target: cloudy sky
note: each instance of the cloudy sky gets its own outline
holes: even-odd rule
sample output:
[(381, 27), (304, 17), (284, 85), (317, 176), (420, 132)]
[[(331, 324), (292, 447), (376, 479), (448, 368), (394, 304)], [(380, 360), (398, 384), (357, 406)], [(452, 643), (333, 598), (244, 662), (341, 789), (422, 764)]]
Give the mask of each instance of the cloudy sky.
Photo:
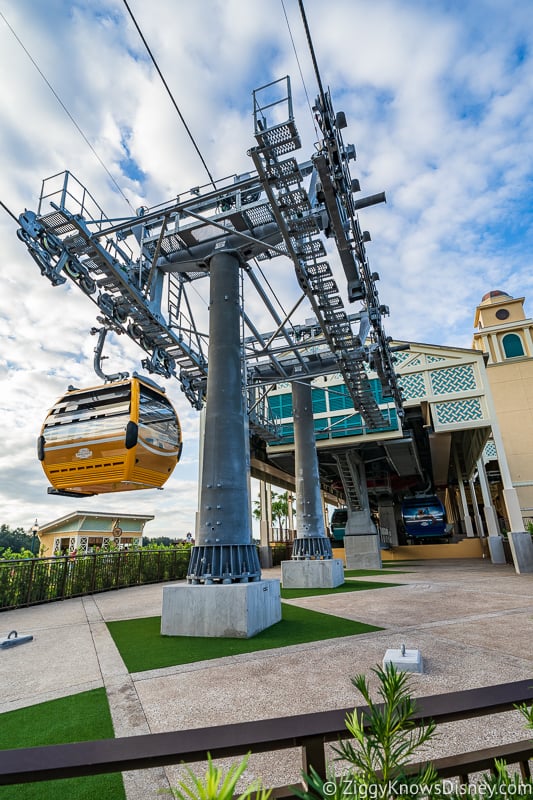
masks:
[[(526, 298), (526, 313), (533, 315), (532, 225), (533, 95), (533, 3), (525, 0), (308, 0), (305, 4), (323, 84), (330, 87), (335, 109), (345, 111), (348, 123), (343, 140), (355, 143), (358, 157), (350, 166), (365, 195), (385, 191), (388, 203), (360, 212), (361, 225), (373, 235), (368, 251), (372, 269), (380, 273), (380, 300), (391, 308), (385, 329), (393, 338), (470, 347), (474, 311), (484, 292), (497, 288)], [(16, 217), (26, 208), (36, 210), (42, 179), (69, 169), (90, 191), (109, 216), (128, 216), (138, 205), (155, 205), (209, 180), (121, 0), (0, 0), (0, 200)], [(164, 490), (77, 500), (49, 497), (34, 445), (47, 410), (68, 385), (92, 386), (95, 308), (74, 286), (51, 287), (16, 236), (16, 222), (0, 208), (2, 253), (0, 304), (0, 404), (4, 445), (0, 450), (0, 522), (29, 529), (36, 516), (41, 524), (80, 508), (157, 515), (147, 534), (181, 536), (193, 529), (197, 501), (198, 419), (175, 383), (166, 385), (181, 417), (185, 437), (184, 456)], [(297, 0), (208, 0), (128, 0), (209, 169), (216, 178), (252, 169), (247, 150), (254, 144), (251, 110), (251, 90), (287, 74), (292, 76), (296, 120), (304, 143), (298, 159), (310, 158), (316, 137), (305, 93), (314, 101), (317, 89)], [(107, 349), (106, 371), (140, 369), (141, 352), (118, 338)], [(273, 276), (283, 269), (286, 307), (298, 296), (284, 265), (273, 263)], [(302, 83), (285, 11), (303, 75)]]

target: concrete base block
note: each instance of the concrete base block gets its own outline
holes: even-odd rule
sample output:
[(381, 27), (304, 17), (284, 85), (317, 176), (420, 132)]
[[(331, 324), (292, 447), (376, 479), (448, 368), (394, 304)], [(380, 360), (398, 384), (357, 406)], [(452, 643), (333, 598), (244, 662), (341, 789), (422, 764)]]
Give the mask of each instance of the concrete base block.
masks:
[(531, 535), (526, 532), (509, 532), (508, 538), (513, 558), (515, 569), (518, 574), (533, 572), (533, 541)]
[(269, 546), (259, 546), (259, 559), (261, 568), (264, 569), (272, 568), (273, 564), (272, 551)]
[(491, 561), (494, 564), (506, 564), (506, 559), (503, 544), (503, 540), (502, 536), (498, 535), (496, 536), (489, 536), (486, 540), (488, 544)]
[(369, 534), (345, 535), (344, 541), (345, 549), (346, 569), (381, 569), (382, 565), (379, 535), (370, 532)]
[(334, 588), (344, 583), (344, 565), (342, 559), (328, 559), (318, 560), (307, 559), (303, 560), (281, 561), (281, 583), (284, 588)]
[(163, 598), (161, 628), (161, 634), (169, 636), (221, 637), (232, 638), (250, 638), (281, 620), (280, 582), (276, 580), (263, 580), (249, 583), (202, 585), (180, 584), (163, 588)]
[(384, 670), (388, 663), (392, 663), (398, 671), (403, 671), (423, 673), (423, 660), (419, 649), (405, 649), (402, 653), (402, 649), (388, 649), (383, 659), (383, 666)]

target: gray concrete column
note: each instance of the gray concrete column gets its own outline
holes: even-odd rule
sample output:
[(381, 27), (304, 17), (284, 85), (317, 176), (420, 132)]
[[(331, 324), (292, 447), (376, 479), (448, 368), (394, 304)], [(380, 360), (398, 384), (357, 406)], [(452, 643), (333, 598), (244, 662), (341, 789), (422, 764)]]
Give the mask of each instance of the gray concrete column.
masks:
[(397, 525), (393, 500), (388, 498), (379, 501), (378, 506), (380, 525), (389, 531), (391, 544), (393, 546), (398, 546), (399, 543), (398, 538)]
[(310, 381), (294, 381), (292, 385), (295, 458), (296, 512), (296, 524), (297, 534), (293, 548), (293, 559), (306, 558), (332, 558), (331, 545), (326, 535), (323, 516), (317, 453), (312, 404), (312, 390)]
[(233, 253), (219, 252), (210, 259), (209, 369), (208, 373), (197, 535), (197, 542), (191, 552), (188, 579), (193, 582), (258, 580), (261, 575), (257, 553), (252, 541), (248, 471), (249, 461), (244, 432), (246, 423), (242, 387), (239, 274), (240, 259)]

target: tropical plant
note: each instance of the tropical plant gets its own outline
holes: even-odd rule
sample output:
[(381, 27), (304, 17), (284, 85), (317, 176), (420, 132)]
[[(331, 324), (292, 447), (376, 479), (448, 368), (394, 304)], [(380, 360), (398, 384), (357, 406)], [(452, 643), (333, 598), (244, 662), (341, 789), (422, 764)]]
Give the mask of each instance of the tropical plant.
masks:
[(253, 782), (240, 794), (236, 796), (236, 785), (243, 774), (248, 764), (249, 754), (238, 764), (231, 766), (225, 774), (221, 768), (214, 765), (208, 752), (208, 765), (206, 773), (203, 777), (195, 775), (188, 767), (186, 771), (188, 778), (179, 782), (177, 786), (160, 790), (159, 794), (169, 794), (180, 800), (233, 800), (247, 800), (247, 798), (255, 798), (255, 800), (268, 800), (271, 793), (271, 789), (265, 789), (259, 779)]
[[(448, 793), (448, 800), (460, 800), (460, 798), (474, 798), (485, 797), (491, 800), (507, 800), (511, 797), (531, 797), (533, 793), (533, 778), (523, 778), (519, 772), (510, 772), (506, 761), (502, 759), (496, 759), (494, 763), (494, 770), (481, 776), (475, 784), (468, 784), (466, 787), (462, 786), (452, 793)], [(528, 707), (525, 703), (516, 707), (525, 719), (527, 729), (533, 730), (533, 706)]]
[[(277, 527), (282, 531), (287, 528), (288, 524), (289, 506), (289, 492), (280, 493), (272, 492), (271, 497), (271, 508), (272, 520), (277, 523)], [(253, 515), (255, 519), (261, 519), (261, 501), (254, 501)]]
[(337, 776), (332, 773), (325, 782), (313, 769), (305, 778), (308, 788), (307, 792), (298, 792), (299, 796), (306, 799), (314, 797), (347, 800), (354, 798), (383, 798), (394, 797), (398, 800), (415, 796), (420, 800), (431, 796), (438, 779), (435, 769), (429, 763), (417, 774), (408, 774), (407, 766), (418, 749), (434, 736), (436, 726), (432, 721), (418, 727), (414, 721), (415, 701), (412, 697), (409, 688), (409, 674), (397, 670), (391, 662), (382, 669), (378, 666), (372, 671), (377, 675), (379, 682), (378, 694), (383, 703), (377, 703), (372, 699), (368, 682), (365, 676), (359, 675), (351, 680), (367, 704), (367, 708), (360, 712), (356, 709), (347, 715), (346, 726), (354, 741), (348, 739), (340, 742), (333, 748), (337, 755), (336, 760), (348, 765), (348, 769)]

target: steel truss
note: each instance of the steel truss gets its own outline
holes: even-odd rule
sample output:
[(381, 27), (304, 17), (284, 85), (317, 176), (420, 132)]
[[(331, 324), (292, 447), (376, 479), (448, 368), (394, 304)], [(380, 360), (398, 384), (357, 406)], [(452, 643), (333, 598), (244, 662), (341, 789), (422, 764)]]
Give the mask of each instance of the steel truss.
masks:
[[(150, 372), (177, 378), (191, 405), (199, 410), (205, 402), (208, 337), (196, 322), (190, 288), (209, 274), (209, 260), (219, 249), (237, 253), (250, 287), (257, 293), (277, 326), (273, 332), (260, 333), (242, 303), (241, 315), (246, 333), (243, 342), (248, 406), (254, 420), (260, 416), (262, 388), (281, 381), (341, 372), (354, 404), (369, 430), (383, 427), (384, 416), (371, 392), (367, 369), (375, 369), (383, 387), (383, 395), (401, 411), (401, 400), (389, 344), (381, 322), (388, 309), (380, 303), (375, 283), (378, 274), (370, 272), (365, 250), (369, 235), (360, 228), (357, 209), (384, 199), (382, 194), (355, 203), (353, 196), (359, 185), (350, 176), (349, 161), (355, 158), (355, 147), (342, 143), (343, 114), (334, 114), (329, 93), (317, 100), (315, 111), (323, 136), (311, 161), (299, 163), (289, 154), (301, 146), (293, 115), (289, 77), (254, 91), (255, 145), (249, 152), (256, 171), (216, 182), (216, 188), (198, 187), (160, 206), (139, 209), (133, 218), (114, 220), (107, 218), (89, 193), (68, 171), (44, 180), (37, 212), (21, 213), (19, 235), (44, 275), (56, 286), (70, 279), (98, 306), (100, 316), (111, 329), (128, 335), (147, 353), (142, 365)], [(260, 265), (281, 255), (291, 258), (302, 295), (292, 314), (305, 296), (315, 317), (310, 324), (294, 325), (290, 314), (280, 318), (257, 270), (250, 263), (256, 258)], [(326, 254), (324, 235), (333, 239), (347, 282), (347, 300), (362, 302), (361, 312), (348, 315)], [(269, 124), (267, 112), (279, 118), (283, 121)]]

